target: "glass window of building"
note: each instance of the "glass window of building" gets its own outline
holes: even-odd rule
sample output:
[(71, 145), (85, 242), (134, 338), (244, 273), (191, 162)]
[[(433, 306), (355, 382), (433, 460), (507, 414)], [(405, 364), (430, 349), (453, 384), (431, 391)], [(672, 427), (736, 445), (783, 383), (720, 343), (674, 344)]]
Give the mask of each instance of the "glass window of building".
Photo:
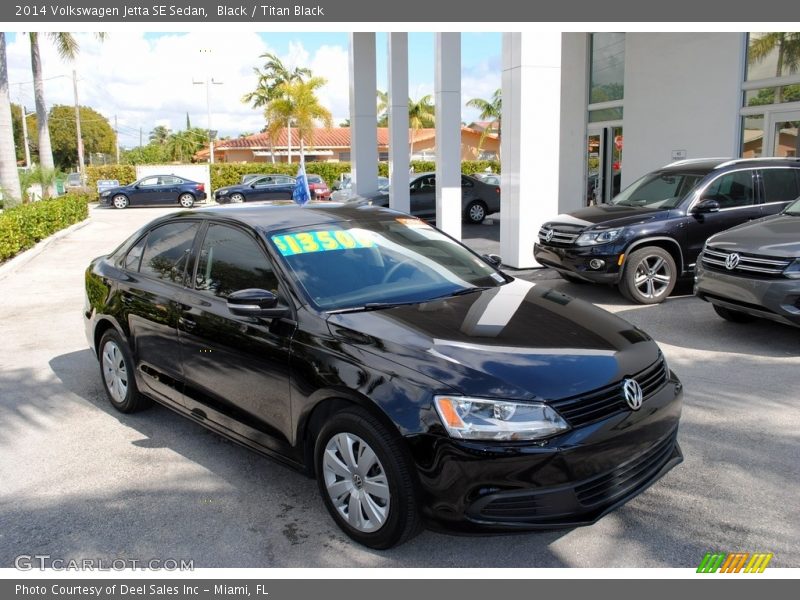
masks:
[(591, 37), (591, 57), (590, 104), (620, 100), (624, 98), (625, 33), (593, 33)]

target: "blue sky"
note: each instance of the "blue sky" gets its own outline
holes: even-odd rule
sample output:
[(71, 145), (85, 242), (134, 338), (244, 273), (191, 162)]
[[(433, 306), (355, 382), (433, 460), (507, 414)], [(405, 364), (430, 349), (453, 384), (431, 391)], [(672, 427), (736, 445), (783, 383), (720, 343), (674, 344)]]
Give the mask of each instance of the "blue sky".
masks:
[[(74, 65), (62, 62), (49, 42), (43, 40), (42, 51), (48, 104), (72, 104), (71, 70), (78, 70), (80, 102), (93, 107), (110, 119), (118, 118), (122, 146), (138, 145), (140, 127), (146, 143), (147, 134), (158, 124), (175, 129), (183, 129), (188, 112), (193, 125), (205, 127), (208, 121), (205, 86), (191, 83), (210, 76), (224, 84), (211, 87), (211, 126), (225, 136), (258, 131), (263, 125), (262, 114), (239, 101), (242, 95), (255, 87), (253, 67), (260, 66), (259, 55), (268, 51), (277, 53), (289, 66), (305, 66), (329, 80), (319, 96), (332, 113), (336, 123), (348, 117), (348, 34), (336, 32), (295, 33), (218, 32), (212, 36), (199, 32), (145, 32), (124, 31), (113, 33), (101, 44), (90, 33), (77, 34), (82, 50)], [(488, 98), (500, 84), (501, 33), (462, 33), (462, 103), (474, 97)], [(409, 94), (414, 99), (433, 93), (434, 63), (434, 33), (411, 32), (409, 36)], [(33, 107), (28, 39), (26, 35), (7, 34), (9, 73), (12, 100)], [(377, 84), (379, 89), (386, 90), (387, 33), (377, 33)], [(469, 122), (478, 118), (475, 110), (462, 106), (462, 120)], [(197, 53), (203, 45), (212, 49), (210, 55)]]

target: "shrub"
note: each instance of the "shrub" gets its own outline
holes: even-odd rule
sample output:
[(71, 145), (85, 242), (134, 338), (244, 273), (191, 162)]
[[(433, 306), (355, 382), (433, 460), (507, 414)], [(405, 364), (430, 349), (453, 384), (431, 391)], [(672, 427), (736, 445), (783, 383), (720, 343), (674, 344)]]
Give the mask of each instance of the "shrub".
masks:
[(0, 262), (10, 258), (56, 232), (88, 217), (88, 196), (80, 194), (68, 194), (63, 196), (22, 205), (6, 210), (0, 214)]
[(126, 185), (136, 181), (136, 168), (132, 165), (98, 165), (86, 167), (87, 185), (92, 191), (96, 190), (97, 179), (111, 179), (118, 180), (121, 185)]

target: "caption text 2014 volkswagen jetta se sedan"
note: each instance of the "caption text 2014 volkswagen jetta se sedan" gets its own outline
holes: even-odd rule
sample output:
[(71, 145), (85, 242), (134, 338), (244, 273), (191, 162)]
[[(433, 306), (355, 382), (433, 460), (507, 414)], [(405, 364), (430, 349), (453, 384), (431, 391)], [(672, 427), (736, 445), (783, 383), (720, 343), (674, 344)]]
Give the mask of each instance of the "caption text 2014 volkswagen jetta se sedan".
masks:
[(111, 403), (124, 413), (139, 410), (153, 399), (221, 434), (316, 477), (324, 503), (337, 524), (352, 538), (373, 548), (387, 548), (407, 540), (425, 523), (448, 529), (502, 531), (588, 525), (646, 488), (682, 460), (676, 439), (683, 388), (652, 339), (640, 329), (588, 303), (502, 273), (490, 259), (478, 255), (419, 219), (383, 208), (325, 205), (237, 206), (176, 213), (150, 223), (109, 255), (95, 259), (86, 271), (85, 331), (99, 359), (103, 381)]

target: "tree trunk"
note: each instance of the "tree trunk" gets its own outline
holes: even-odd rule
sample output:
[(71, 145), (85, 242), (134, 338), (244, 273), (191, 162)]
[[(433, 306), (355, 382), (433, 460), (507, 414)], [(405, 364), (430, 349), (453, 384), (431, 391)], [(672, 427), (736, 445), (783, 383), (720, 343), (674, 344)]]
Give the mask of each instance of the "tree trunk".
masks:
[[(783, 37), (779, 40), (778, 49), (778, 55), (776, 71), (776, 77), (781, 77), (783, 68), (785, 47), (784, 49), (784, 41)], [(780, 104), (782, 101), (782, 94), (783, 90), (782, 86), (775, 87), (774, 100), (774, 104)]]
[[(42, 170), (55, 170), (48, 122), (48, 116), (44, 96), (44, 91), (42, 67), (38, 42), (38, 33), (32, 31), (30, 34), (32, 72), (34, 81), (34, 91), (38, 130), (39, 146), (39, 163)], [(52, 186), (47, 189), (47, 196), (54, 195), (55, 190)]]
[(20, 186), (19, 175), (16, 165), (16, 157), (13, 132), (10, 97), (9, 98), (5, 33), (0, 32), (0, 187), (3, 191), (4, 207), (8, 208), (20, 203), (22, 194)]

